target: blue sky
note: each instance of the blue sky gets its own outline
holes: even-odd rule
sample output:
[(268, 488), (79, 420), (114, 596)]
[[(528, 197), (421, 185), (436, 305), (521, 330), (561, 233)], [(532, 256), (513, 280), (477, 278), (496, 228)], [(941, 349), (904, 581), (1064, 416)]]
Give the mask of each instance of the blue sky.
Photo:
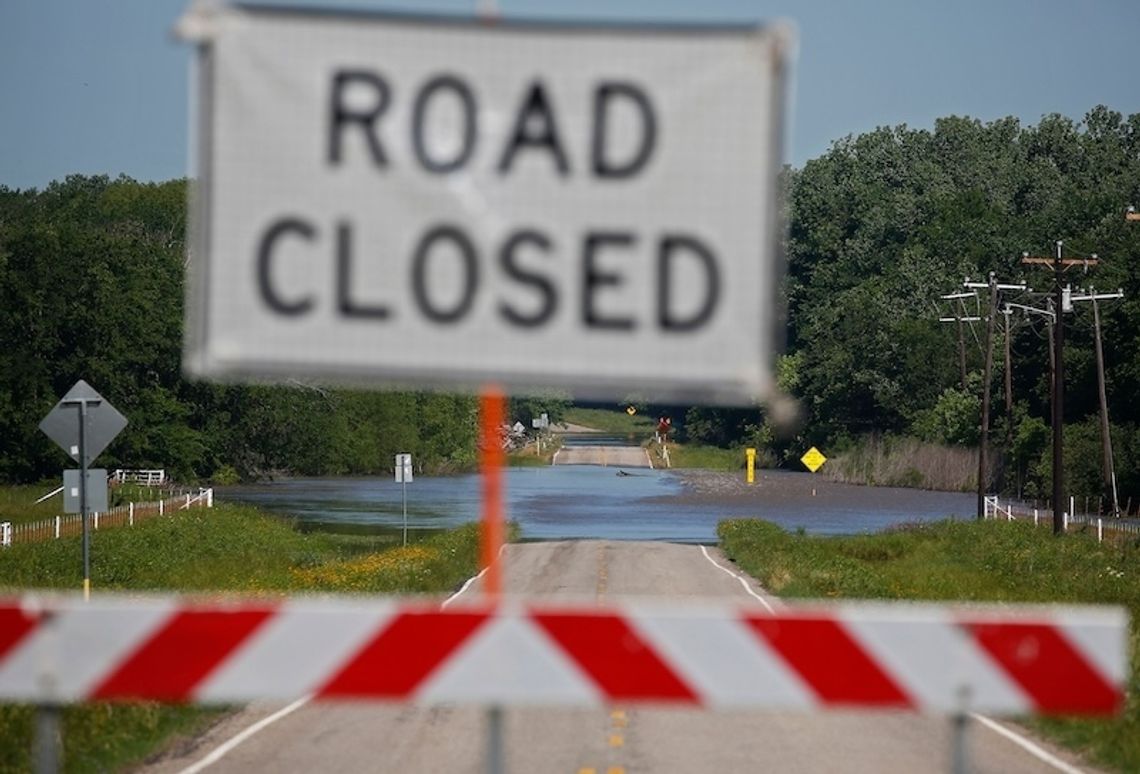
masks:
[[(1137, 57), (1140, 5), (1136, 0), (866, 0), (851, 2), (815, 0), (656, 0), (499, 0), (503, 16), (703, 22), (793, 20), (800, 34), (787, 159), (798, 166), (824, 152), (835, 139), (890, 124), (930, 129), (938, 116), (956, 114), (991, 120), (1012, 114), (1029, 124), (1054, 111), (1079, 120), (1090, 107), (1102, 103), (1125, 114), (1140, 112), (1140, 68)], [(163, 180), (187, 174), (187, 88), (191, 49), (169, 33), (187, 0), (0, 0), (0, 184), (15, 188), (38, 187), (71, 173), (123, 173), (142, 180)], [(471, 14), (473, 1), (341, 0), (337, 5)]]

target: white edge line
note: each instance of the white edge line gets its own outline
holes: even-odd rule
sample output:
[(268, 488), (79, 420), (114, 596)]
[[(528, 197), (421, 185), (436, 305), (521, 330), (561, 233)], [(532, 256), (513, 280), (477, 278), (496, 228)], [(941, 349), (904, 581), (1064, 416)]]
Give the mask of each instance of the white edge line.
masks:
[(1075, 767), (1048, 752), (1028, 739), (1005, 727), (993, 720), (977, 713), (970, 713), (970, 716), (991, 730), (1016, 744), (1041, 761), (1067, 774), (1083, 774), (1082, 770)]
[(452, 602), (469, 589), (471, 585), (485, 574), (488, 568), (484, 567), (478, 574), (468, 579), (459, 590), (454, 593), (441, 603), (440, 608), (444, 609)]
[[(1066, 774), (1084, 774), (1081, 769), (1077, 768), (1055, 756), (1025, 737), (980, 714), (970, 712), (970, 716), (989, 729), (1019, 746), (1027, 752), (1043, 762)], [(716, 567), (740, 582), (746, 591), (761, 602), (769, 612), (775, 612), (771, 604), (762, 596), (756, 593), (748, 584), (744, 578), (718, 563), (709, 554), (706, 548), (703, 544), (700, 548), (705, 558)]]
[(646, 455), (649, 467), (653, 471), (654, 467), (651, 456), (647, 448), (644, 449)]
[(715, 561), (708, 552), (705, 546), (701, 545), (700, 549), (705, 558), (716, 567), (737, 580), (742, 585), (746, 592), (761, 602), (762, 605), (771, 613), (775, 612), (774, 608), (765, 597), (755, 592), (749, 585), (746, 579)]
[(305, 705), (312, 699), (312, 695), (308, 695), (296, 700), (285, 707), (255, 723), (217, 747), (209, 754), (197, 762), (181, 770), (178, 774), (197, 774), (207, 767), (215, 763), (247, 739), (266, 727)]
[[(216, 748), (202, 759), (181, 770), (178, 774), (197, 774), (203, 770), (221, 759), (244, 741), (273, 723), (300, 708), (311, 701), (313, 697), (311, 694), (296, 700), (292, 703), (246, 728)], [(461, 588), (441, 603), (440, 608), (443, 609), (469, 589), (471, 585), (485, 574), (488, 568), (484, 567), (478, 574), (467, 579)], [(499, 550), (499, 557), (501, 557), (506, 545), (505, 543)]]

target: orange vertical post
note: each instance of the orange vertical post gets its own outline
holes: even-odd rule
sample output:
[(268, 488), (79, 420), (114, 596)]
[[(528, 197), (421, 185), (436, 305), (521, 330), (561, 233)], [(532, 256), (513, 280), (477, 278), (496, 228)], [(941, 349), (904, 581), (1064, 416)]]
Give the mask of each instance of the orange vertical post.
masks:
[(500, 430), (504, 422), (506, 398), (500, 388), (489, 386), (483, 389), (480, 396), (480, 458), (482, 481), (481, 565), (486, 569), (483, 585), (485, 594), (491, 597), (498, 597), (502, 591), (502, 579), (501, 564), (498, 560), (503, 540), (503, 471), (505, 459)]

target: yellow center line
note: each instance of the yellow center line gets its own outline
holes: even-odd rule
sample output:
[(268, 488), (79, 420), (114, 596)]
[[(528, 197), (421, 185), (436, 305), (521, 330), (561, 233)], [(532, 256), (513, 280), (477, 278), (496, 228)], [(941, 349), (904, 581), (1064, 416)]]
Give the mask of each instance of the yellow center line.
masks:
[(612, 766), (607, 769), (607, 774), (624, 774), (624, 768), (621, 766)]
[(622, 747), (624, 744), (624, 737), (620, 734), (611, 734), (609, 737), (609, 747)]

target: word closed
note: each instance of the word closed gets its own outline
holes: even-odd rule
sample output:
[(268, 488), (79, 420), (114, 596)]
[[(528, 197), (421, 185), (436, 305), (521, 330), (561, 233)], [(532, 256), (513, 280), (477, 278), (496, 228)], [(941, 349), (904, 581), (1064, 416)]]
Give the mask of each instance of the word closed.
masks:
[(735, 403), (761, 398), (769, 387), (775, 277), (773, 207), (783, 34), (759, 29), (638, 30), (454, 22), (290, 13), (282, 10), (227, 8), (182, 20), (182, 30), (200, 41), (200, 188), (193, 225), (186, 365), (192, 373), (216, 377), (295, 375), (368, 378), (391, 383), (469, 386), (491, 380), (513, 387), (559, 386), (592, 397), (619, 396), (638, 386), (659, 394)]

